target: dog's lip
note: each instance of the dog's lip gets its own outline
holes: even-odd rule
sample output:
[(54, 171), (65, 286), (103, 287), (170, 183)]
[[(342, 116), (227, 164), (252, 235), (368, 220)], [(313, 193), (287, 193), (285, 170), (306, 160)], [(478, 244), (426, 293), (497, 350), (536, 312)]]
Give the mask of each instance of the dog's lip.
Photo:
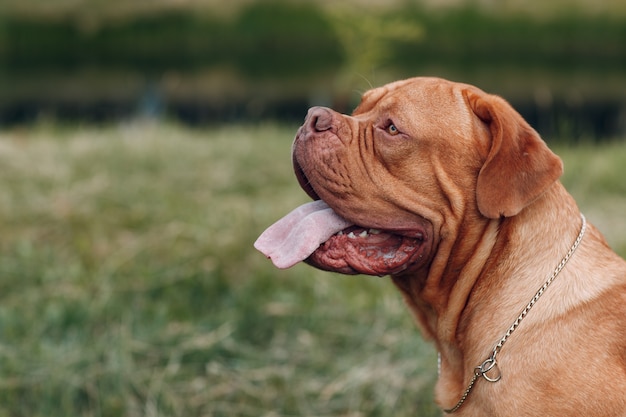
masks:
[(315, 201), (321, 199), (315, 191), (313, 187), (296, 158), (295, 153), (292, 157), (294, 170), (298, 182), (303, 190)]
[(420, 228), (404, 228), (400, 229), (386, 226), (385, 225), (363, 224), (359, 222), (354, 222), (350, 219), (346, 218), (349, 222), (353, 223), (354, 227), (358, 227), (358, 228), (366, 231), (371, 230), (380, 232), (399, 236), (408, 238), (419, 241), (425, 241), (427, 237), (424, 229)]
[(323, 243), (304, 261), (321, 269), (348, 274), (362, 274), (378, 276), (395, 275), (405, 273), (421, 266), (426, 246), (425, 234), (420, 232), (391, 230), (367, 228), (357, 225), (352, 225), (336, 233)]

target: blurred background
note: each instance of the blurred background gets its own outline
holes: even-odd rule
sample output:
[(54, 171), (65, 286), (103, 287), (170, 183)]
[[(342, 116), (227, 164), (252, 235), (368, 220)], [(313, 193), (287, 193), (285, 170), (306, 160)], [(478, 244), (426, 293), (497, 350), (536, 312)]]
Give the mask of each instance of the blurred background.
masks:
[(626, 256), (626, 1), (619, 0), (0, 0), (0, 331), (0, 417), (103, 416), (259, 417), (298, 416), (376, 417), (442, 415), (433, 400), (438, 354), (419, 334), (399, 294), (386, 278), (331, 274), (302, 265), (280, 271), (251, 246), (265, 228), (308, 198), (293, 176), (290, 153), (292, 139), (309, 106), (324, 105), (350, 113), (365, 90), (401, 78), (427, 74), (470, 83), (507, 98), (565, 161), (564, 184), (617, 253)]
[(65, 0), (3, 0), (0, 14), (0, 123), (4, 126), (47, 118), (102, 122), (138, 116), (170, 118), (194, 125), (263, 120), (300, 121), (310, 105), (325, 104), (349, 113), (364, 90), (396, 79), (419, 75), (435, 75), (475, 84), (487, 91), (505, 96), (543, 135), (576, 140), (582, 137), (604, 138), (622, 135), (626, 128), (626, 5), (620, 0), (493, 1), (487, 0), (358, 0), (336, 1), (274, 0), (263, 1), (163, 0), (145, 1)]

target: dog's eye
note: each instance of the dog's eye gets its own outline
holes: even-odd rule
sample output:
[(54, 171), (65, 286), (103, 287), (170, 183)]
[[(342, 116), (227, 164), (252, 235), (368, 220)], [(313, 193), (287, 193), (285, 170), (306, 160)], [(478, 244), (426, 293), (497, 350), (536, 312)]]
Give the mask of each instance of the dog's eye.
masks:
[(398, 129), (393, 122), (389, 121), (385, 130), (390, 135), (394, 136), (400, 133)]

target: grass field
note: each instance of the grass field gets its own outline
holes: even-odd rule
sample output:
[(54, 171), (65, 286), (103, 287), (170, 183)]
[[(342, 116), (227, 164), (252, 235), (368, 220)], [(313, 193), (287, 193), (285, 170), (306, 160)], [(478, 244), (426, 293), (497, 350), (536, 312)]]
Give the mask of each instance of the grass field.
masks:
[[(68, 128), (46, 125), (0, 132), (0, 217), (0, 416), (9, 416), (390, 416), (439, 415), (432, 401), (432, 387), (436, 377), (436, 353), (421, 340), (399, 296), (386, 279), (332, 275), (301, 265), (285, 271), (276, 270), (251, 245), (264, 228), (296, 205), (307, 201), (291, 173), (289, 150), (294, 128), (273, 125), (192, 130), (173, 125), (136, 123), (102, 128)], [(559, 148), (567, 166), (564, 180), (587, 214), (606, 234), (613, 247), (626, 256), (626, 143), (598, 147)]]

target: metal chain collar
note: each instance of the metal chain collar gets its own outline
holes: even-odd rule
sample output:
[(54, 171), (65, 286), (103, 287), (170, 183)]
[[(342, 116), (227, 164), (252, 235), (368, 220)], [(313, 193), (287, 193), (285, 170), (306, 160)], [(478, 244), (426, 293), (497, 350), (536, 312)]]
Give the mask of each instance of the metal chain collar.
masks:
[[(489, 382), (493, 383), (499, 381), (502, 375), (497, 365), (496, 357), (508, 339), (517, 328), (538, 300), (565, 266), (576, 250), (582, 240), (585, 233), (587, 224), (585, 216), (581, 213), (582, 224), (580, 232), (575, 241), (568, 252), (547, 280), (530, 301), (520, 314), (513, 324), (495, 346), (490, 356), (478, 366), (474, 370), (474, 374), (467, 388), (460, 399), (455, 406), (449, 409), (443, 409), (447, 413), (453, 413), (459, 409), (464, 403), (472, 390), (479, 377), (482, 377)], [(493, 370), (497, 374), (490, 376), (487, 373)]]

